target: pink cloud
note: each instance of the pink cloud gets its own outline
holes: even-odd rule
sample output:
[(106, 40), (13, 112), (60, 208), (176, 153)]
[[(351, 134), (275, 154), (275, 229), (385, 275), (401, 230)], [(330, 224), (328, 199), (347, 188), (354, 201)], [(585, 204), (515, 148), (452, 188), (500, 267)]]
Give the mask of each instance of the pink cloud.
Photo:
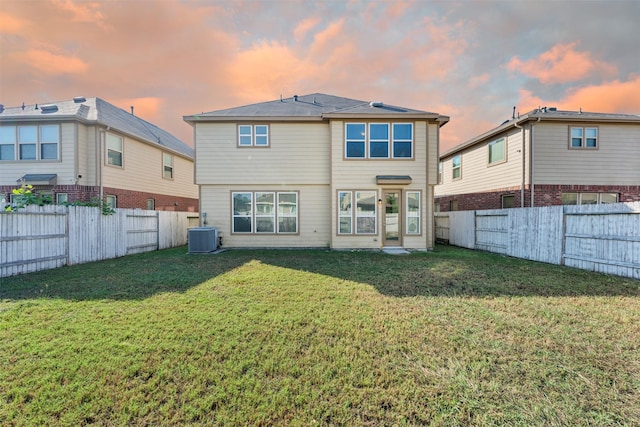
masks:
[(521, 73), (528, 77), (534, 78), (545, 84), (575, 82), (586, 78), (594, 74), (611, 77), (617, 72), (615, 67), (606, 63), (592, 59), (590, 52), (580, 52), (575, 50), (576, 43), (558, 44), (554, 46), (549, 50), (532, 59), (524, 61), (517, 57), (513, 57), (505, 66), (509, 71)]
[(70, 12), (72, 15), (72, 22), (78, 22), (95, 24), (107, 30), (110, 27), (105, 23), (105, 19), (100, 10), (100, 4), (97, 2), (86, 2), (80, 3), (69, 0), (51, 0), (54, 6), (66, 12)]
[(320, 17), (311, 17), (303, 20), (298, 24), (294, 30), (293, 35), (294, 33), (294, 38), (298, 43), (305, 37), (307, 33), (317, 26), (320, 21)]
[(45, 50), (35, 49), (30, 49), (24, 52), (16, 52), (10, 56), (23, 66), (32, 67), (45, 74), (50, 75), (73, 74), (84, 74), (88, 69), (88, 64), (77, 57), (60, 54), (56, 54)]
[(24, 29), (27, 22), (14, 16), (0, 11), (0, 34), (20, 34)]

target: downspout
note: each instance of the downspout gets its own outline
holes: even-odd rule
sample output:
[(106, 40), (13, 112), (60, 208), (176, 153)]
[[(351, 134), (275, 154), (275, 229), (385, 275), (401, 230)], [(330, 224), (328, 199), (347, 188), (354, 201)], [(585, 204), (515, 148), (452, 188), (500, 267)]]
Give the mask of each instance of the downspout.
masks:
[(524, 207), (524, 202), (525, 172), (525, 133), (524, 127), (520, 126), (516, 121), (513, 125), (517, 128), (521, 130), (522, 148), (521, 147), (522, 157), (522, 168), (521, 179), (520, 202), (521, 208)]
[(530, 207), (534, 207), (534, 192), (535, 188), (534, 179), (534, 152), (533, 148), (534, 138), (534, 125), (541, 121), (541, 117), (538, 117), (536, 122), (531, 123), (530, 132)]

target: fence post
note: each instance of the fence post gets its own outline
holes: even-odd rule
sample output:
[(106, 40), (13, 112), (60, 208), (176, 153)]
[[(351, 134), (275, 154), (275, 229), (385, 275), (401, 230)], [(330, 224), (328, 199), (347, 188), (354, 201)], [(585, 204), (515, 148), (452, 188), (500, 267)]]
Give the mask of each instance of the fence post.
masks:
[(566, 213), (566, 208), (567, 207), (563, 206), (562, 211), (562, 231), (560, 261), (560, 265), (565, 265), (566, 240), (566, 222), (567, 218)]
[(473, 211), (474, 219), (473, 225), (474, 229), (474, 239), (473, 248), (476, 249), (477, 249), (477, 211), (475, 210)]

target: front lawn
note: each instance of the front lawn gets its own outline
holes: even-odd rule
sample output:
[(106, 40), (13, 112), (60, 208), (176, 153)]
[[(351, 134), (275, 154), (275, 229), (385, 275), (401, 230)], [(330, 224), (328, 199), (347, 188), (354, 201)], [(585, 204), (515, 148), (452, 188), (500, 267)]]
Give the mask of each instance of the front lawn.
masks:
[(640, 425), (640, 282), (631, 280), (438, 245), (435, 252), (396, 256), (372, 252), (231, 250), (217, 255), (188, 255), (184, 247), (0, 279), (0, 425), (366, 425)]

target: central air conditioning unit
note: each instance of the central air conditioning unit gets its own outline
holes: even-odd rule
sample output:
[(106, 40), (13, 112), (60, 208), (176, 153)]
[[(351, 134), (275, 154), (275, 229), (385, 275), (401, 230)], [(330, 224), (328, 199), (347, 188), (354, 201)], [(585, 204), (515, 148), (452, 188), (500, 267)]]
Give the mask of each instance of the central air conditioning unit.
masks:
[(215, 251), (218, 246), (218, 234), (216, 228), (206, 227), (199, 227), (195, 228), (188, 229), (188, 253), (209, 253)]

